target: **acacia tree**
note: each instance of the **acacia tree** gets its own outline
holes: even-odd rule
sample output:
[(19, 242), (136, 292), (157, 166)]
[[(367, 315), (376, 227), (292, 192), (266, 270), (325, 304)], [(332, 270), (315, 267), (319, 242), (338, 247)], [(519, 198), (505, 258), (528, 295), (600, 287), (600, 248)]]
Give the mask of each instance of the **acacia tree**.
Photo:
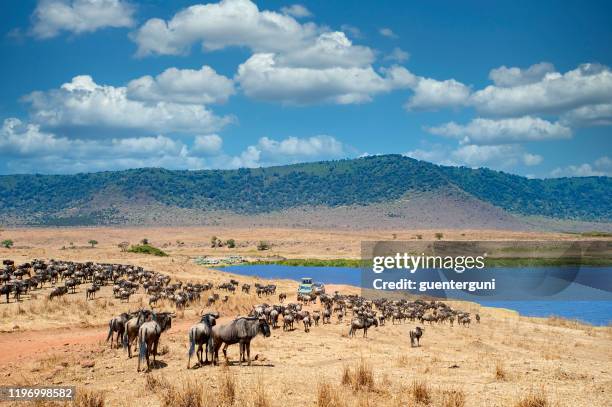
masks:
[(435, 236), (437, 240), (441, 240), (443, 237), (443, 233), (439, 232), (435, 233)]
[(99, 243), (97, 242), (99, 241), (92, 239), (87, 242), (91, 245), (92, 248)]

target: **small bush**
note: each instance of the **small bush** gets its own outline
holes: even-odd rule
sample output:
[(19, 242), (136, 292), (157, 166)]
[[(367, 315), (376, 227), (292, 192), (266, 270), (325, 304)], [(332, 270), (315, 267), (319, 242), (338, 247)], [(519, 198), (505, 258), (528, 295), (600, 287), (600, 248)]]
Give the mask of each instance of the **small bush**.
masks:
[(264, 241), (260, 241), (257, 246), (257, 250), (261, 251), (268, 250), (272, 247), (271, 246), (268, 242)]
[(134, 253), (138, 253), (149, 254), (157, 256), (164, 257), (168, 256), (169, 255), (160, 249), (149, 245), (142, 244), (140, 245), (131, 246), (129, 250), (127, 251)]
[(444, 236), (443, 233), (437, 232), (436, 234), (435, 232), (435, 237), (437, 240), (441, 240), (443, 237)]
[(228, 239), (225, 243), (228, 248), (235, 248), (236, 246), (235, 240), (233, 239)]
[(211, 241), (211, 246), (212, 248), (221, 247), (223, 246), (223, 242), (216, 236), (212, 236)]
[(13, 240), (9, 239), (6, 239), (1, 242), (2, 246), (8, 249), (10, 249), (14, 244)]

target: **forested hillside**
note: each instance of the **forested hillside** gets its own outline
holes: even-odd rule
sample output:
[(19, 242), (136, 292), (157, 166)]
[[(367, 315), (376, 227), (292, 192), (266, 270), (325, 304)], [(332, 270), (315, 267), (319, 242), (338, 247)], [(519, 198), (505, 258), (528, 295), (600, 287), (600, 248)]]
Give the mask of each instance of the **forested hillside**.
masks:
[[(612, 179), (608, 177), (533, 179), (490, 170), (439, 166), (398, 155), (386, 155), (347, 160), (322, 162), (254, 169), (185, 171), (176, 171), (153, 168), (71, 175), (9, 175), (0, 177), (0, 216), (34, 216), (37, 220), (67, 210), (79, 213), (79, 209), (97, 198), (111, 195), (115, 201), (153, 203), (181, 208), (230, 211), (243, 214), (263, 213), (303, 206), (319, 206), (364, 205), (394, 200), (415, 192), (458, 190), (515, 214), (538, 215), (555, 218), (606, 221), (612, 220)], [(85, 224), (104, 223), (105, 210), (99, 210)]]

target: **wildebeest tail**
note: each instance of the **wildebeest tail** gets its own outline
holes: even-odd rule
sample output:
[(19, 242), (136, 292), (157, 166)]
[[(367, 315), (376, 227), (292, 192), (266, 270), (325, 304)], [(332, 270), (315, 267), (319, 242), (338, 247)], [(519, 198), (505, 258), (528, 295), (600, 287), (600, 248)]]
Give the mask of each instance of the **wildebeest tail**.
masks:
[(189, 333), (189, 342), (190, 346), (189, 347), (188, 355), (190, 358), (193, 354), (195, 349), (195, 336), (193, 330), (190, 330)]
[(113, 322), (112, 318), (109, 322), (109, 328), (108, 335), (106, 339), (106, 342), (108, 342), (112, 335), (113, 331)]
[(127, 349), (128, 347), (128, 330), (126, 329), (123, 334), (122, 341), (122, 345), (124, 349)]
[(147, 346), (144, 333), (141, 335), (139, 335), (139, 360), (141, 360), (145, 358), (147, 351)]

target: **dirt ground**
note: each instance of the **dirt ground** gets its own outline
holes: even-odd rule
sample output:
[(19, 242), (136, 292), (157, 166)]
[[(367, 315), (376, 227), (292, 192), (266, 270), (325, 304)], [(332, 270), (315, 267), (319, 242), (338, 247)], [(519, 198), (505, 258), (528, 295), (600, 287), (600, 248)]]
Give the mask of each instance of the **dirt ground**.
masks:
[[(109, 317), (145, 305), (144, 293), (137, 293), (127, 304), (112, 298), (110, 286), (102, 289), (94, 301), (85, 301), (84, 288), (53, 302), (46, 299), (47, 290), (39, 291), (17, 304), (0, 302), (0, 384), (76, 385), (78, 392), (102, 395), (106, 406), (141, 406), (185, 405), (185, 394), (200, 388), (209, 405), (298, 406), (396, 406), (419, 405), (446, 406), (612, 406), (612, 328), (587, 326), (573, 321), (519, 317), (515, 312), (453, 301), (454, 307), (482, 315), (482, 323), (469, 326), (427, 325), (420, 347), (411, 348), (407, 334), (416, 323), (390, 324), (368, 330), (368, 337), (348, 338), (348, 322), (321, 325), (306, 333), (301, 326), (288, 333), (276, 328), (269, 338), (257, 337), (252, 344), (253, 366), (237, 366), (238, 347), (229, 347), (230, 366), (208, 366), (187, 370), (187, 329), (198, 320), (203, 304), (195, 304), (178, 313), (170, 331), (161, 335), (159, 365), (150, 373), (136, 373), (137, 358), (128, 359), (124, 349), (111, 349), (105, 341)], [(14, 249), (0, 249), (0, 257), (22, 262), (36, 258), (126, 263), (138, 265), (187, 281), (225, 282), (234, 277), (241, 282), (255, 283), (256, 279), (215, 271), (192, 263), (197, 255), (230, 253), (259, 255), (254, 246), (261, 240), (272, 242), (272, 249), (265, 254), (299, 258), (358, 258), (361, 240), (391, 239), (394, 232), (340, 232), (316, 230), (180, 228), (73, 228), (69, 229), (10, 229), (0, 232), (0, 237), (15, 240)], [(444, 230), (445, 239), (575, 239), (574, 235)], [(254, 303), (277, 303), (277, 297), (262, 298), (238, 293), (216, 308), (221, 314), (220, 324), (247, 313)], [(143, 238), (170, 253), (168, 258), (121, 252), (116, 245), (122, 241), (137, 242)], [(236, 240), (238, 249), (210, 249), (209, 244), (211, 236)], [(410, 239), (419, 234), (431, 239), (436, 231), (396, 231), (396, 239)], [(297, 283), (287, 280), (275, 281), (279, 292), (294, 293)], [(346, 378), (357, 373), (373, 378), (360, 385)], [(356, 287), (328, 286), (327, 290), (358, 294)], [(94, 249), (86, 246), (90, 238), (100, 242)], [(175, 310), (169, 304), (159, 304), (158, 309)]]

